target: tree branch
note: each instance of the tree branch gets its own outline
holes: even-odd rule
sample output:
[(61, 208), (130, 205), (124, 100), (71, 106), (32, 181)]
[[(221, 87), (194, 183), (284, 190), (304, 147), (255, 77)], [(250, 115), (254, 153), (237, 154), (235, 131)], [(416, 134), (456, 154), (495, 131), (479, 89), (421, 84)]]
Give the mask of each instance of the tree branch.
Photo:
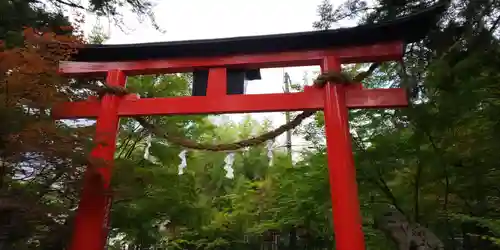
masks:
[(414, 219), (416, 223), (419, 223), (419, 199), (420, 193), (419, 191), (420, 187), (420, 183), (422, 171), (423, 166), (422, 165), (420, 161), (418, 161), (417, 167), (417, 171), (415, 175), (414, 192), (415, 193), (414, 200)]
[[(370, 182), (371, 182), (380, 188), (381, 190), (385, 195), (391, 202), (394, 207), (403, 214), (405, 214), (403, 209), (399, 206), (399, 203), (384, 179), (380, 170), (380, 168), (378, 168), (377, 174), (377, 178), (371, 176), (367, 176)], [(354, 135), (352, 137), (359, 148), (365, 152), (367, 150), (363, 147), (359, 137)], [(371, 158), (370, 161), (373, 166), (374, 166), (378, 165)]]
[(86, 8), (81, 5), (71, 2), (62, 0), (50, 0), (53, 4), (57, 5), (56, 3), (65, 5), (70, 7), (79, 9), (86, 10)]
[(378, 179), (377, 181), (378, 185), (382, 190), (386, 197), (390, 199), (392, 204), (395, 208), (403, 214), (405, 214), (404, 210), (399, 206), (399, 203), (389, 187), (388, 187), (387, 183), (383, 178), (380, 172), (379, 173)]
[(494, 32), (500, 22), (500, 15), (499, 15), (492, 25), (492, 26), (489, 30), (488, 32), (491, 34)]

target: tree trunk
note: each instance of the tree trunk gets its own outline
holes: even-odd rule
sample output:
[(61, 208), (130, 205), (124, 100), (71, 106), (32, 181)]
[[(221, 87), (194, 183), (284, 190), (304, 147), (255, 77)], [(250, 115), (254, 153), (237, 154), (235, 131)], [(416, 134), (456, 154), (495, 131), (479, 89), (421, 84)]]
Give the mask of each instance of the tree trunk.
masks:
[(375, 220), (375, 227), (379, 229), (392, 239), (397, 246), (398, 250), (444, 250), (444, 245), (439, 238), (428, 229), (416, 223), (410, 223), (402, 213), (395, 209), (391, 209)]
[(289, 237), (289, 250), (295, 250), (297, 247), (297, 231), (295, 226), (293, 226), (290, 231)]

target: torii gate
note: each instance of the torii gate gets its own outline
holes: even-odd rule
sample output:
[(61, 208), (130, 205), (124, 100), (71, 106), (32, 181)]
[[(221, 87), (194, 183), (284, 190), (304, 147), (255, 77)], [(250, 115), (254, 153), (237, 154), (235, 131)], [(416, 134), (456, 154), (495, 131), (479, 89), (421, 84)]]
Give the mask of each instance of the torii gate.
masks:
[[(340, 250), (365, 250), (348, 122), (348, 108), (394, 108), (407, 106), (406, 90), (400, 88), (384, 89), (366, 89), (360, 84), (351, 85), (327, 84), (322, 88), (310, 86), (300, 93), (289, 93), (244, 95), (242, 88), (244, 78), (260, 78), (259, 68), (320, 65), (322, 71), (340, 71), (341, 64), (350, 63), (393, 61), (401, 60), (405, 43), (416, 41), (424, 36), (435, 22), (435, 18), (444, 10), (444, 5), (437, 5), (422, 12), (386, 23), (336, 30), (210, 40), (126, 45), (93, 45), (81, 49), (73, 61), (60, 62), (60, 73), (67, 76), (92, 75), (107, 76), (106, 81), (109, 86), (126, 86), (126, 76), (183, 72), (195, 72), (194, 96), (169, 98), (149, 98), (143, 99), (106, 95), (99, 101), (92, 100), (59, 104), (54, 107), (53, 114), (56, 119), (81, 118), (97, 118), (95, 140), (97, 144), (90, 156), (112, 163), (114, 156), (117, 130), (119, 118), (125, 116), (207, 114), (311, 110), (324, 110), (329, 174), (336, 246)], [(108, 230), (108, 217), (111, 200), (108, 194), (112, 171), (112, 165), (98, 169), (105, 183), (96, 186), (87, 170), (81, 199), (75, 221), (71, 250), (102, 250), (105, 246)]]

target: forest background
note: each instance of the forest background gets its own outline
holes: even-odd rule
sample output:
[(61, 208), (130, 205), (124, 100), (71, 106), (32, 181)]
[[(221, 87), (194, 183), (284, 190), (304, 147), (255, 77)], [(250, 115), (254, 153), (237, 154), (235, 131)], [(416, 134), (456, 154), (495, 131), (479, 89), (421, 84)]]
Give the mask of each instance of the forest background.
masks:
[[(450, 249), (499, 249), (500, 175), (497, 156), (500, 149), (500, 95), (499, 0), (454, 0), (433, 31), (422, 41), (407, 45), (404, 65), (386, 62), (364, 81), (368, 87), (406, 87), (412, 94), (410, 107), (396, 110), (351, 110), (350, 116), (364, 231), (368, 249), (404, 249), (402, 243), (409, 237), (413, 242), (424, 241)], [(318, 115), (292, 132), (314, 146), (299, 149), (293, 162), (286, 147), (274, 148), (273, 163), (270, 167), (265, 144), (237, 152), (234, 166), (235, 178), (227, 179), (223, 168), (225, 153), (189, 151), (187, 172), (178, 176), (179, 154), (182, 149), (154, 136), (149, 151), (154, 160), (143, 158), (149, 133), (130, 119), (121, 119), (113, 183), (115, 196), (111, 214), (110, 249), (333, 249), (334, 243), (322, 114)], [(67, 0), (13, 0), (0, 2), (0, 37), (2, 41), (0, 90), (0, 249), (32, 249), (63, 250), (70, 240), (72, 223), (94, 127), (52, 121), (49, 110), (56, 101), (85, 99), (94, 92), (81, 89), (80, 82), (63, 78), (57, 74), (57, 62), (72, 52), (76, 43), (105, 41), (106, 37), (98, 26), (90, 37), (83, 36), (80, 28), (84, 20), (78, 15), (70, 22), (64, 10), (85, 11), (109, 17), (119, 25), (122, 7), (130, 8), (156, 28), (153, 4), (144, 0), (92, 0), (86, 6)], [(335, 7), (327, 1), (318, 6), (318, 21), (312, 24), (315, 29), (328, 29), (342, 19), (356, 19), (360, 24), (392, 19), (427, 8), (437, 2), (428, 0), (350, 0)], [(270, 130), (273, 124), (256, 122), (249, 116), (240, 123), (227, 121), (216, 124), (206, 116), (154, 117), (148, 120), (169, 132), (203, 142), (220, 143), (243, 139)], [(190, 94), (190, 75), (135, 76), (128, 80), (128, 87), (142, 96), (177, 96)], [(390, 209), (398, 224), (426, 232), (421, 236), (408, 236), (402, 231), (385, 223)], [(354, 73), (365, 65), (351, 65), (343, 70)]]

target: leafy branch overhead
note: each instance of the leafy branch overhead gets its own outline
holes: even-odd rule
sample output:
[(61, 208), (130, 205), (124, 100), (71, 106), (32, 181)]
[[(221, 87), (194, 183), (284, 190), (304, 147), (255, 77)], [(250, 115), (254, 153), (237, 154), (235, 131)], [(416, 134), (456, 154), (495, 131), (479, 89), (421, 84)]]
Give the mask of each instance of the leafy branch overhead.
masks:
[(12, 5), (25, 5), (23, 4), (34, 6), (43, 10), (51, 8), (55, 8), (56, 10), (61, 12), (67, 9), (81, 10), (86, 12), (93, 13), (98, 16), (103, 16), (107, 17), (117, 25), (121, 27), (124, 25), (122, 17), (123, 17), (122, 13), (124, 9), (128, 9), (133, 13), (137, 15), (139, 19), (148, 18), (154, 28), (161, 31), (161, 27), (157, 24), (154, 10), (155, 4), (150, 0), (90, 0), (86, 1), (74, 0), (28, 0), (23, 3), (19, 3), (22, 1), (10, 1)]

